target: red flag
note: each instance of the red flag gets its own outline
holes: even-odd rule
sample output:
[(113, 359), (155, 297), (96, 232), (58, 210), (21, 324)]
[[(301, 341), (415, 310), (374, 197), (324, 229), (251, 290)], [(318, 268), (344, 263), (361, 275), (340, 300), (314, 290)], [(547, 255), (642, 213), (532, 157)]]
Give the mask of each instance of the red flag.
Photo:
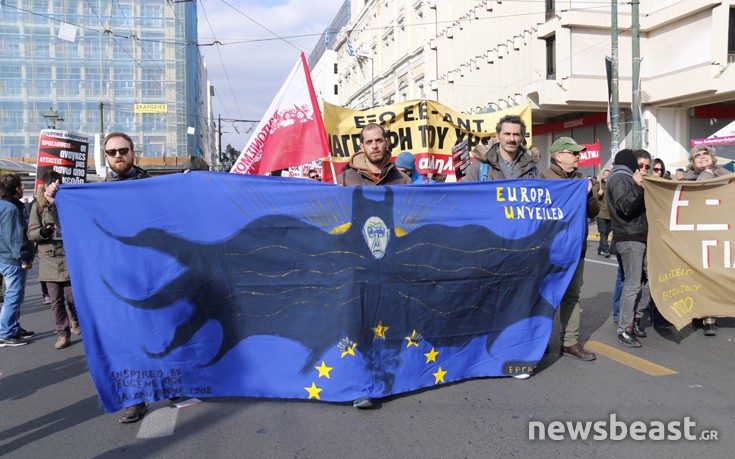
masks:
[(599, 165), (601, 160), (600, 159), (600, 142), (598, 139), (595, 144), (579, 144), (587, 148), (585, 150), (580, 152), (580, 156), (579, 167), (583, 167), (595, 165)]
[(326, 133), (304, 54), (302, 52), (300, 59), (293, 69), (235, 163), (230, 172), (244, 174), (264, 175), (272, 171), (300, 165), (329, 155), (329, 150)]

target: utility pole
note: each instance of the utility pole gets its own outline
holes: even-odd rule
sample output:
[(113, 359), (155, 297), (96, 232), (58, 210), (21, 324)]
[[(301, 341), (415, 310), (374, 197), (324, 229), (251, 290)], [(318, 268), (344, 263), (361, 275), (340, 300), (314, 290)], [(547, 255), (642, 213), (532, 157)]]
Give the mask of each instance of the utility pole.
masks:
[(632, 104), (631, 104), (633, 127), (633, 148), (637, 150), (642, 148), (642, 124), (640, 106), (640, 35), (639, 12), (639, 0), (632, 0), (632, 77)]
[(100, 133), (102, 139), (104, 136), (104, 117), (103, 119), (104, 111), (104, 104), (101, 100), (99, 103), (100, 121)]
[(611, 151), (613, 159), (618, 152), (620, 142), (619, 131), (620, 120), (619, 97), (619, 83), (618, 66), (619, 62), (618, 45), (618, 25), (617, 0), (611, 0), (611, 40), (612, 44), (611, 57), (611, 104), (610, 108), (611, 116), (611, 126), (612, 130), (611, 137)]
[(218, 158), (220, 163), (220, 167), (222, 164), (223, 157), (222, 144), (222, 136), (221, 119), (221, 115), (222, 114), (218, 115)]

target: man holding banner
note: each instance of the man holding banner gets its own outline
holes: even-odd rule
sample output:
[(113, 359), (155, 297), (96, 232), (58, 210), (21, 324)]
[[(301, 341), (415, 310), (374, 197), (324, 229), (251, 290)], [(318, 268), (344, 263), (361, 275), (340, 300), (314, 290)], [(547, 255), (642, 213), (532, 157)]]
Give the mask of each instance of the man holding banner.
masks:
[(613, 239), (619, 265), (622, 266), (624, 283), (621, 299), (618, 321), (618, 340), (626, 346), (636, 348), (642, 347), (637, 338), (647, 336), (640, 324), (643, 310), (650, 300), (650, 294), (647, 275), (647, 247), (648, 225), (644, 196), (642, 170), (650, 166), (651, 155), (643, 149), (635, 153), (629, 149), (625, 149), (616, 154), (614, 166), (607, 182), (608, 204), (614, 237)]
[[(560, 318), (562, 347), (559, 355), (570, 355), (580, 360), (587, 361), (595, 360), (596, 356), (593, 352), (587, 351), (579, 341), (580, 312), (579, 303), (579, 297), (583, 283), (584, 263), (586, 251), (586, 242), (583, 243), (579, 263), (558, 308)], [(551, 151), (552, 161), (550, 167), (541, 174), (541, 179), (584, 179), (583, 175), (577, 172), (580, 159), (580, 153), (586, 149), (569, 137), (561, 137), (552, 144)], [(598, 200), (592, 192), (592, 182), (588, 179), (586, 207), (586, 218), (594, 218), (598, 213), (600, 208)], [(585, 225), (585, 241), (586, 241), (588, 229)]]
[(389, 185), (412, 184), (411, 178), (399, 171), (391, 160), (391, 154), (388, 148), (388, 143), (385, 130), (379, 125), (375, 123), (369, 123), (360, 133), (361, 149), (351, 159), (348, 166), (343, 170), (338, 179), (339, 185), (346, 186), (375, 185)]
[[(412, 184), (411, 178), (399, 171), (392, 161), (385, 130), (379, 124), (371, 123), (364, 127), (360, 135), (361, 148), (351, 159), (349, 165), (343, 170), (338, 179), (339, 186), (368, 186)], [(353, 401), (354, 408), (364, 409), (372, 407), (374, 402), (368, 397), (361, 397)]]
[(464, 181), (479, 181), (518, 178), (535, 178), (535, 164), (523, 145), (526, 133), (526, 125), (520, 116), (514, 115), (507, 115), (500, 119), (496, 126), (496, 136), (497, 142), (489, 146), (482, 144), (478, 145), (473, 152), (476, 159), (467, 169)]

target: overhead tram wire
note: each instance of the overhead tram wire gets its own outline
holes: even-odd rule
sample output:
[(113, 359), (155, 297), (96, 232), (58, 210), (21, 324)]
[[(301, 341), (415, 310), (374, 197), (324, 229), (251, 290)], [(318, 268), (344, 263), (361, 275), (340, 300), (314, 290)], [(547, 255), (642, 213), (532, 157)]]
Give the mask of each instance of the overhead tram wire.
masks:
[[(237, 110), (237, 115), (241, 117), (241, 110), (230, 79), (229, 74), (220, 50), (219, 46), (216, 47), (221, 64), (234, 102)], [(213, 38), (216, 38), (212, 27), (205, 9), (203, 3), (200, 3), (201, 8), (208, 26), (213, 35)], [(217, 96), (220, 100), (221, 105), (225, 110), (226, 115), (230, 117), (229, 113), (226, 106), (217, 92)], [(244, 145), (246, 142), (244, 137), (240, 136), (240, 140)], [(220, 43), (215, 40), (215, 43)], [(239, 131), (235, 131), (239, 133), (240, 135)]]

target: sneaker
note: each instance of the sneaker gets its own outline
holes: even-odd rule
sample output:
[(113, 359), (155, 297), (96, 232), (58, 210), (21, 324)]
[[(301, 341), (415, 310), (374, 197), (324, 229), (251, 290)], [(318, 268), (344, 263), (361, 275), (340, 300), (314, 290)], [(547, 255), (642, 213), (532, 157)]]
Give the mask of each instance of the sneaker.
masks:
[(57, 350), (65, 348), (71, 345), (71, 338), (65, 335), (61, 335), (59, 336), (58, 336), (57, 340), (54, 346)]
[(29, 344), (29, 341), (20, 338), (16, 337), (12, 337), (5, 339), (0, 339), (0, 347), (14, 347), (21, 346)]
[(71, 333), (78, 336), (81, 335), (81, 332), (78, 321), (72, 320), (70, 322), (70, 327)]
[(640, 319), (634, 319), (633, 331), (636, 337), (643, 338), (647, 337), (647, 333), (646, 333), (644, 328), (643, 327), (640, 323)]
[(50, 296), (44, 295), (43, 300), (43, 304), (51, 304)]
[(373, 406), (373, 401), (371, 398), (367, 397), (363, 397), (356, 399), (353, 403), (353, 407), (360, 409), (365, 409), (369, 408)]
[(637, 339), (633, 331), (633, 327), (629, 327), (623, 332), (618, 334), (618, 341), (628, 347), (637, 348), (641, 348), (641, 343)]
[(144, 401), (140, 403), (129, 407), (128, 407), (123, 410), (122, 416), (120, 416), (119, 421), (121, 423), (134, 423), (140, 420), (147, 412), (147, 406)]
[(27, 338), (35, 335), (35, 332), (33, 331), (29, 331), (22, 328), (21, 327), (17, 335), (17, 336), (21, 338)]

